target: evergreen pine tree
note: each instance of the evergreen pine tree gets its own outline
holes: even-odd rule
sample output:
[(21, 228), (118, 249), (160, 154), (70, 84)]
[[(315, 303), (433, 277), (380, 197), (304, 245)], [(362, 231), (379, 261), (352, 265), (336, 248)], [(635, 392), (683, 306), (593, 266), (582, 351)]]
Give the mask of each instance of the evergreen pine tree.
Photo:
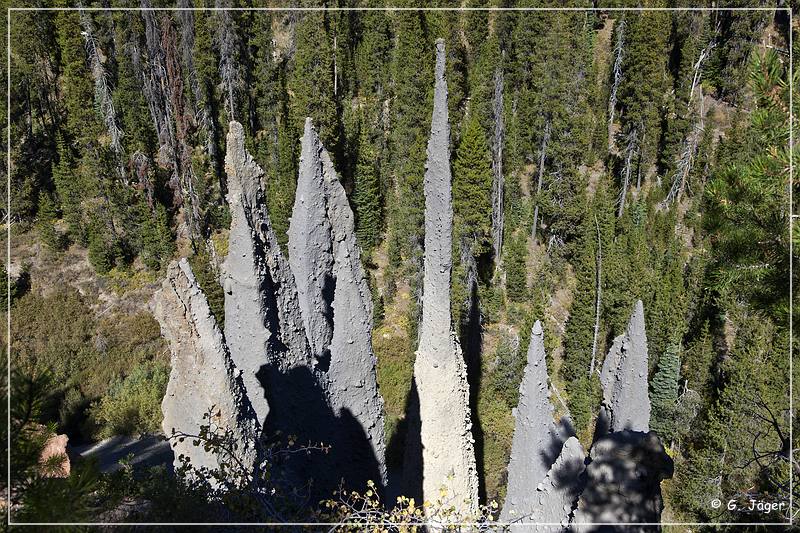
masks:
[(700, 328), (700, 332), (696, 339), (686, 350), (682, 361), (683, 365), (682, 373), (686, 380), (688, 388), (697, 391), (702, 397), (706, 397), (709, 388), (712, 384), (710, 380), (715, 355), (713, 347), (713, 340), (710, 330), (710, 325), (707, 319)]
[(38, 219), (37, 224), (39, 235), (43, 243), (49, 248), (54, 251), (59, 251), (63, 250), (66, 243), (63, 235), (56, 229), (54, 225), (58, 217), (56, 207), (49, 194), (44, 192), (40, 195), (37, 216)]
[(668, 50), (667, 46), (671, 27), (668, 13), (659, 11), (646, 11), (626, 18), (626, 43), (622, 66), (624, 74), (618, 90), (618, 101), (622, 110), (620, 114), (622, 131), (624, 135), (636, 134), (639, 166), (633, 171), (631, 175), (644, 174), (656, 158), (665, 97), (668, 88), (667, 67)]
[(67, 224), (70, 236), (75, 242), (86, 245), (86, 235), (82, 204), (84, 196), (84, 189), (78, 177), (70, 149), (63, 138), (59, 137), (58, 144), (58, 162), (53, 165), (52, 176), (59, 199), (63, 217)]
[(527, 241), (525, 232), (512, 236), (506, 261), (506, 290), (509, 299), (516, 302), (520, 302), (526, 300), (529, 294), (527, 284), (527, 272), (526, 268), (527, 252)]
[(84, 42), (81, 34), (80, 17), (78, 11), (59, 11), (56, 17), (56, 25), (62, 65), (61, 85), (63, 89), (63, 99), (66, 112), (66, 129), (70, 140), (76, 140), (82, 148), (91, 143), (96, 143), (98, 135), (102, 128), (98, 121), (95, 111), (94, 100), (94, 86), (88, 66)]
[(490, 165), (490, 156), (485, 134), (482, 130), (479, 119), (475, 114), (467, 120), (453, 167), (453, 205), (457, 238), (461, 236), (469, 239), (472, 255), (478, 255), (489, 250), (491, 246), (491, 217), (492, 213), (491, 196), (493, 178)]
[[(602, 360), (602, 354), (604, 350), (605, 324), (602, 312), (605, 307), (602, 300), (609, 296), (604, 292), (605, 282), (613, 273), (612, 248), (615, 222), (609, 180), (607, 178), (599, 180), (598, 189), (582, 222), (580, 238), (575, 244), (573, 262), (577, 282), (574, 299), (570, 309), (570, 315), (565, 329), (564, 340), (565, 360), (561, 370), (563, 377), (569, 382), (589, 373), (593, 349), (595, 324), (598, 318), (596, 313), (598, 263), (600, 263), (601, 283), (601, 311), (599, 332), (595, 355), (596, 363)], [(598, 229), (600, 240), (598, 245)]]
[(144, 208), (142, 223), (138, 230), (141, 248), (139, 253), (146, 266), (152, 270), (159, 270), (173, 255), (175, 246), (167, 212), (163, 205), (159, 204), (154, 205), (154, 213)]
[(652, 409), (650, 426), (667, 444), (676, 434), (675, 421), (678, 396), (679, 376), (680, 369), (679, 346), (676, 342), (669, 345), (667, 349), (659, 359), (658, 368), (651, 383), (650, 398)]
[(427, 142), (430, 124), (434, 66), (435, 62), (433, 48), (429, 43), (425, 33), (425, 14), (420, 11), (403, 11), (394, 13), (396, 41), (392, 59), (393, 97), (390, 120), (392, 125), (389, 141), (389, 156), (388, 167), (392, 169), (395, 195), (394, 201), (386, 201), (389, 208), (389, 231), (390, 245), (396, 253), (392, 255), (397, 261), (395, 267), (400, 267), (403, 259), (415, 289), (421, 289), (419, 278), (421, 272), (424, 216), (423, 188)]
[(313, 11), (303, 13), (296, 27), (296, 46), (288, 86), (290, 97), (290, 115), (291, 125), (294, 130), (292, 137), (299, 138), (302, 134), (306, 117), (312, 118), (322, 141), (337, 166), (341, 159), (341, 138), (339, 112), (336, 96), (338, 90), (334, 85), (334, 74), (333, 51), (329, 28), (330, 22), (328, 13)]
[(355, 189), (353, 197), (356, 219), (356, 231), (359, 243), (368, 255), (380, 239), (381, 227), (381, 193), (379, 179), (375, 162), (375, 151), (369, 143), (366, 132), (362, 132), (360, 139), (358, 157), (355, 170)]

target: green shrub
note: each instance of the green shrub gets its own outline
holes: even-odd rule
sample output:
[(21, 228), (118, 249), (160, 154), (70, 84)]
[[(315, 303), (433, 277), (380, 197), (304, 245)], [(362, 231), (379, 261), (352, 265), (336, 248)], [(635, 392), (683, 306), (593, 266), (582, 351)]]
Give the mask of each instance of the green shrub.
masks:
[(503, 400), (509, 406), (516, 406), (518, 402), (519, 390), (526, 362), (526, 355), (522, 353), (518, 342), (510, 336), (503, 336), (499, 341), (493, 358), (497, 363), (489, 378), (494, 395)]
[(87, 361), (94, 361), (97, 356), (91, 341), (95, 325), (89, 305), (75, 289), (58, 288), (49, 295), (42, 296), (34, 292), (29, 292), (15, 302), (12, 309), (11, 338), (12, 367), (41, 370), (49, 370), (52, 374), (54, 383), (68, 386), (78, 371), (89, 366)]
[(571, 417), (578, 434), (584, 444), (591, 442), (591, 425), (594, 414), (598, 412), (599, 405), (602, 397), (601, 387), (596, 375), (589, 377), (584, 375), (567, 385), (568, 399), (567, 403), (569, 408)]
[(168, 366), (160, 362), (147, 362), (137, 366), (125, 379), (114, 382), (110, 388), (109, 393), (92, 407), (91, 414), (101, 427), (100, 436), (105, 437), (121, 434), (131, 434), (158, 431), (162, 418), (161, 401), (165, 393), (169, 374)]

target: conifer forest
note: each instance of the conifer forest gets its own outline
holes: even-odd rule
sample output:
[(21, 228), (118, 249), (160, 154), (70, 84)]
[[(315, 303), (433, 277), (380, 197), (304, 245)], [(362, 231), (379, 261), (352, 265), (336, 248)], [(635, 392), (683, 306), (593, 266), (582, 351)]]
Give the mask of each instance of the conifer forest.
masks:
[(4, 393), (2, 514), (12, 523), (78, 523), (59, 530), (89, 531), (94, 521), (114, 530), (143, 531), (133, 523), (193, 523), (198, 531), (245, 531), (244, 523), (279, 524), (288, 531), (693, 532), (786, 530), (800, 511), (795, 431), (800, 421), (790, 403), (792, 366), (792, 191), (798, 197), (791, 118), (796, 115), (797, 4), (792, 0), (574, 0), (569, 6), (550, 0), (413, 3), (364, 1), (260, 3), (244, 0), (4, 2), (2, 8), (9, 101), (3, 112), (4, 235), (2, 348), (10, 369), (0, 380)]

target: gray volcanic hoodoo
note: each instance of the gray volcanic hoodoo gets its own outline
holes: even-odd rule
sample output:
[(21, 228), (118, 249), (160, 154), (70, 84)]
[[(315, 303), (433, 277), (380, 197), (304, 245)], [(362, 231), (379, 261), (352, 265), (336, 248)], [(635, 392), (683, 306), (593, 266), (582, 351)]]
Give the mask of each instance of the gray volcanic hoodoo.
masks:
[[(296, 202), (289, 233), (290, 259), (299, 285), (304, 287), (300, 298), (306, 325), (312, 328), (308, 336), (318, 358), (329, 403), (336, 414), (346, 413), (358, 421), (376, 459), (380, 478), (373, 481), (386, 483), (383, 400), (378, 391), (376, 375), (376, 359), (373, 352), (371, 338), (373, 324), (371, 296), (360, 258), (360, 250), (356, 242), (354, 217), (344, 190), (333, 167), (329, 154), (322, 145), (310, 119), (306, 120)], [(360, 444), (350, 439), (362, 437), (344, 434), (338, 445), (355, 451)], [(354, 453), (352, 469), (358, 471), (357, 457)]]
[[(260, 432), (260, 427), (246, 394), (239, 372), (232, 361), (223, 337), (186, 259), (170, 264), (163, 287), (156, 293), (152, 305), (154, 314), (161, 326), (162, 333), (169, 343), (172, 355), (170, 378), (162, 404), (164, 418), (162, 424), (165, 434), (171, 436), (173, 432), (198, 435), (201, 425), (211, 424), (230, 432), (238, 445), (237, 457), (246, 470), (252, 470), (256, 460), (255, 444)], [(189, 437), (182, 442), (177, 439), (169, 439), (175, 455), (175, 467), (180, 465), (179, 458), (181, 454), (187, 456), (193, 467), (217, 469), (220, 458), (212, 451), (205, 451), (202, 445), (195, 446)], [(212, 414), (210, 420), (203, 417), (208, 413)]]
[(246, 390), (260, 423), (264, 424), (269, 410), (262, 384), (256, 375), (267, 362), (268, 343), (273, 333), (268, 330), (267, 317), (270, 311), (266, 292), (269, 274), (263, 252), (264, 248), (258, 236), (258, 226), (266, 216), (261, 180), (263, 172), (245, 149), (243, 127), (237, 122), (231, 122), (227, 138), (227, 151), (225, 161), (225, 170), (228, 177), (228, 199), (231, 215), (228, 253), (224, 265), (225, 315), (225, 338), (234, 363), (241, 371)]
[[(585, 456), (583, 448), (577, 438), (573, 436), (565, 442), (556, 460), (543, 480), (530, 493), (531, 511), (521, 522), (544, 524), (560, 524), (562, 527), (533, 525), (523, 526), (512, 526), (510, 530), (522, 533), (550, 533), (556, 531), (567, 531), (577, 500), (580, 490), (580, 479), (585, 470)], [(513, 521), (520, 517), (510, 517), (509, 520)]]
[[(376, 367), (377, 363), (372, 346), (373, 313), (372, 298), (360, 257), (360, 249), (356, 241), (355, 220), (344, 189), (334, 169), (328, 153), (320, 143), (324, 182), (327, 201), (327, 215), (332, 229), (334, 264), (333, 277), (335, 284), (333, 303), (333, 332), (330, 345), (329, 398), (334, 409), (351, 413), (362, 424), (378, 464), (381, 479), (374, 481), (388, 482), (385, 461), (384, 402), (378, 391)], [(306, 119), (311, 134), (319, 142), (310, 120)]]
[(442, 500), (440, 491), (445, 491), (444, 500), (463, 513), (473, 512), (477, 507), (478, 485), (469, 406), (469, 392), (465, 365), (459, 344), (452, 330), (450, 307), (452, 236), (452, 210), (448, 112), (444, 40), (436, 41), (436, 71), (432, 125), (427, 151), (428, 156), (424, 181), (425, 205), (425, 242), (423, 304), (420, 339), (414, 367), (414, 377), (419, 399), (420, 436), (422, 448), (422, 490), (424, 498), (434, 502)]
[[(586, 473), (586, 484), (573, 519), (573, 528), (577, 531), (594, 531), (597, 526), (580, 526), (589, 523), (659, 523), (663, 507), (659, 482), (672, 476), (673, 463), (656, 434), (648, 431), (650, 412), (648, 389), (648, 359), (643, 304), (637, 300), (625, 333), (615, 338), (603, 365), (600, 378), (603, 390), (603, 403)], [(644, 532), (661, 530), (656, 526), (629, 526), (625, 531)]]
[(642, 300), (637, 300), (624, 335), (616, 337), (603, 364), (600, 379), (603, 391), (603, 415), (607, 420), (610, 431), (620, 431), (626, 429), (645, 432), (649, 431), (650, 407), (648, 388), (648, 356), (643, 305)]
[(546, 477), (563, 445), (562, 437), (554, 421), (554, 409), (550, 400), (543, 331), (540, 321), (536, 321), (532, 329), (524, 374), (520, 387), (519, 403), (514, 412), (516, 420), (508, 472), (507, 494), (500, 520), (509, 521), (532, 515), (542, 511), (538, 505), (541, 495), (537, 493), (537, 487)]
[(295, 200), (288, 232), (289, 263), (296, 280), (300, 306), (309, 344), (315, 357), (326, 360), (329, 356), (327, 352), (333, 333), (332, 304), (335, 287), (333, 275), (333, 257), (331, 227), (327, 214), (327, 203), (320, 152), (320, 144), (313, 131), (311, 120), (307, 118), (301, 144), (301, 154)]

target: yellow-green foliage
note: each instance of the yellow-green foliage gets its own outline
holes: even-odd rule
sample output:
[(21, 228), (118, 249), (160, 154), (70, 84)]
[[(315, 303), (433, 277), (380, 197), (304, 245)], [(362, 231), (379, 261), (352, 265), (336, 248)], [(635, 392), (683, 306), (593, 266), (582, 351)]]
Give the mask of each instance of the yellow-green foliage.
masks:
[(514, 430), (514, 418), (508, 405), (501, 397), (490, 393), (479, 394), (478, 407), (478, 414), (484, 439), (483, 448), (483, 472), (488, 500), (503, 501), (505, 494), (507, 473), (506, 469), (510, 453)]
[(90, 341), (95, 324), (89, 307), (77, 291), (61, 288), (44, 297), (34, 293), (27, 293), (14, 304), (11, 315), (11, 340), (12, 366), (34, 370), (48, 370), (52, 373), (55, 383), (65, 383), (98, 354)]
[(159, 430), (162, 417), (160, 405), (166, 389), (170, 370), (165, 363), (150, 361), (136, 366), (126, 378), (114, 380), (107, 395), (94, 405), (91, 412), (97, 423), (101, 425), (100, 436), (105, 437), (121, 434), (132, 434)]
[[(320, 522), (335, 522), (347, 524), (343, 530), (350, 531), (398, 531), (402, 533), (415, 533), (426, 530), (426, 525), (435, 522), (440, 524), (489, 523), (495, 520), (500, 509), (497, 501), (491, 501), (486, 505), (479, 505), (475, 511), (457, 511), (455, 497), (444, 488), (428, 500), (420, 502), (406, 496), (398, 496), (395, 502), (385, 502), (381, 500), (373, 482), (369, 480), (367, 489), (364, 493), (344, 490), (335, 491), (332, 499), (321, 502), (321, 511), (318, 516)], [(457, 525), (443, 528), (444, 531), (460, 531), (461, 527)]]
[(414, 360), (414, 356), (405, 333), (407, 328), (388, 325), (375, 330), (373, 336), (373, 346), (377, 359), (377, 378), (380, 391), (385, 403), (386, 420), (385, 431), (386, 441), (391, 443), (397, 431), (399, 424), (405, 417), (407, 397), (412, 381)]
[(80, 413), (89, 402), (103, 398), (114, 382), (130, 375), (137, 366), (148, 361), (160, 360), (162, 366), (166, 364), (166, 349), (157, 323), (150, 314), (142, 312), (128, 314), (110, 313), (98, 321), (89, 303), (75, 289), (59, 288), (50, 294), (42, 295), (34, 291), (23, 296), (13, 304), (11, 336), (13, 367), (37, 373), (47, 370), (51, 373), (55, 386), (49, 391), (57, 400), (55, 407), (62, 430), (90, 431), (89, 427), (84, 424), (79, 428), (72, 426), (82, 419)]
[(157, 274), (149, 270), (136, 270), (114, 267), (102, 276), (114, 293), (121, 296), (130, 291), (140, 289), (146, 285), (155, 282), (157, 278)]
[(221, 259), (227, 256), (229, 247), (229, 230), (225, 229), (220, 229), (211, 234), (210, 238), (214, 246), (215, 251), (218, 257)]
[(160, 327), (151, 314), (141, 312), (130, 315), (115, 314), (100, 321), (95, 332), (98, 347), (101, 349), (98, 355), (98, 363), (82, 370), (80, 377), (81, 387), (88, 397), (100, 397), (107, 391), (110, 383), (116, 378), (127, 375), (139, 364), (149, 360), (168, 361), (168, 353), (166, 345), (160, 335)]

